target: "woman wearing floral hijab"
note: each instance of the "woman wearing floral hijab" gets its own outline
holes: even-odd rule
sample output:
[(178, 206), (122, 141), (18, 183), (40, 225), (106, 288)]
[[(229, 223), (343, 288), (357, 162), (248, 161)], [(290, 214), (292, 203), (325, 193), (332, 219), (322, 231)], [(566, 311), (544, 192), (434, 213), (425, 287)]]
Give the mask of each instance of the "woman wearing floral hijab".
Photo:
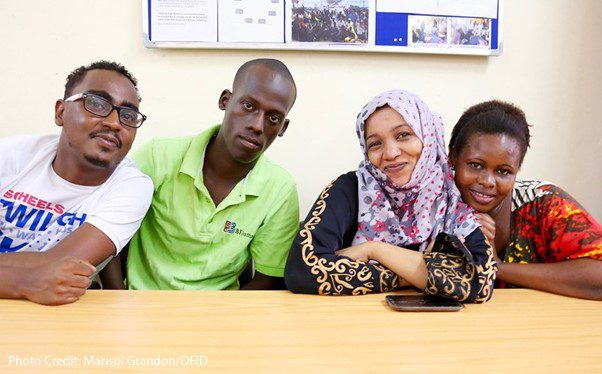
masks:
[(286, 266), (285, 279), (288, 288), (293, 292), (329, 295), (362, 294), (373, 292), (387, 292), (404, 285), (413, 285), (428, 294), (446, 297), (466, 302), (483, 302), (490, 299), (497, 269), (489, 246), (475, 219), (472, 209), (462, 202), (454, 181), (445, 151), (441, 118), (430, 110), (422, 100), (410, 92), (397, 90), (382, 93), (369, 102), (358, 115), (357, 134), (365, 157), (357, 171), (344, 174), (331, 183), (323, 190), (307, 217), (293, 244)]

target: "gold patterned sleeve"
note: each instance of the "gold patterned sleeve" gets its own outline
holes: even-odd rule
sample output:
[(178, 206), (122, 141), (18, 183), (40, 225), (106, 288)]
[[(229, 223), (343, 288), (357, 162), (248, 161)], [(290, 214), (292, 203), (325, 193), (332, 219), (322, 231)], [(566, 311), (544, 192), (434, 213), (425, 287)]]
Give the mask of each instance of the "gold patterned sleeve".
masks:
[(428, 269), (427, 285), (424, 291), (427, 294), (451, 298), (463, 302), (483, 303), (489, 300), (492, 296), (497, 269), (497, 265), (493, 257), (492, 248), (479, 228), (462, 240), (455, 236), (442, 233), (438, 235), (431, 251), (423, 255)]
[(337, 250), (350, 246), (353, 237), (357, 230), (357, 178), (353, 172), (343, 175), (328, 185), (321, 193), (302, 225), (293, 243), (288, 259), (285, 271), (285, 281), (288, 289), (294, 292), (325, 295), (358, 295), (370, 293), (391, 291), (399, 286), (399, 278), (395, 273), (379, 264), (365, 263), (334, 254)]

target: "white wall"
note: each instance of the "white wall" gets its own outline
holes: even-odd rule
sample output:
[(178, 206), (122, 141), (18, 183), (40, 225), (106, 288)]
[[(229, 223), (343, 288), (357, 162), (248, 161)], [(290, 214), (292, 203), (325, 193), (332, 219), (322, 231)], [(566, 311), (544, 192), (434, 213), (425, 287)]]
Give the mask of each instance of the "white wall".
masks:
[(268, 152), (269, 157), (288, 169), (298, 182), (303, 216), (323, 186), (334, 177), (356, 167), (361, 157), (354, 131), (355, 116), (364, 103), (382, 90), (404, 88), (415, 92), (444, 117), (448, 134), (464, 108), (492, 97), (512, 101), (522, 106), (533, 126), (534, 139), (520, 176), (553, 180), (573, 194), (600, 222), (602, 217), (600, 151), (602, 144), (602, 122), (599, 114), (602, 107), (602, 46), (600, 42), (602, 5), (601, 0), (505, 0), (504, 52), (500, 57), (469, 57), (398, 54), (271, 51), (185, 50), (148, 49), (143, 46), (141, 31), (141, 5), (139, 0), (62, 0), (46, 1), (32, 0), (4, 1), (0, 3), (0, 108), (1, 112), (0, 135), (59, 132), (53, 124), (54, 101), (62, 95), (65, 76), (75, 67), (101, 58), (121, 61), (138, 77), (143, 98), (141, 110), (151, 118), (139, 132), (135, 147), (154, 137), (193, 134), (222, 119), (217, 106), (218, 95), (225, 88), (229, 88), (236, 69), (247, 60), (258, 57), (271, 57), (283, 60), (291, 69), (299, 88), (298, 100), (290, 115), (291, 125), (285, 137), (278, 139)]

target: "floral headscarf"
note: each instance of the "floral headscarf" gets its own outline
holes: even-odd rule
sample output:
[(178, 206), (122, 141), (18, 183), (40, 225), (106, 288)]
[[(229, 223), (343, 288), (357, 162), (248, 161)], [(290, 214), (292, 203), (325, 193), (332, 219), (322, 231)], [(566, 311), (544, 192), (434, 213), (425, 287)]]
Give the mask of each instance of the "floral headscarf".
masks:
[[(460, 237), (465, 237), (474, 231), (478, 226), (472, 209), (461, 200), (460, 193), (455, 185), (450, 163), (445, 152), (444, 133), (442, 119), (438, 114), (431, 112), (425, 103), (418, 97), (410, 92), (399, 90), (391, 90), (378, 95), (363, 108), (357, 118), (357, 133), (364, 156), (357, 171), (359, 199), (358, 229), (353, 241), (354, 245), (369, 241), (381, 241), (400, 246), (420, 244), (420, 250), (424, 251), (437, 234), (443, 232)], [(422, 152), (408, 182), (403, 186), (398, 186), (380, 170), (369, 161), (365, 138), (365, 123), (368, 117), (379, 108), (386, 105), (397, 111), (405, 120), (423, 144)]]

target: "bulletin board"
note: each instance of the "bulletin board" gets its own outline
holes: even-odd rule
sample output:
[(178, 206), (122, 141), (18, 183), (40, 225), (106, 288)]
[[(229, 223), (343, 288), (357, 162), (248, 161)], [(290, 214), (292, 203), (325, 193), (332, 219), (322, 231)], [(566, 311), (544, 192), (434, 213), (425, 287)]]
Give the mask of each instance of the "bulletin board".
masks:
[(501, 54), (503, 45), (502, 30), (502, 18), (503, 0), (142, 0), (144, 44), (150, 48), (261, 49), (413, 53), (474, 55), (486, 56)]

